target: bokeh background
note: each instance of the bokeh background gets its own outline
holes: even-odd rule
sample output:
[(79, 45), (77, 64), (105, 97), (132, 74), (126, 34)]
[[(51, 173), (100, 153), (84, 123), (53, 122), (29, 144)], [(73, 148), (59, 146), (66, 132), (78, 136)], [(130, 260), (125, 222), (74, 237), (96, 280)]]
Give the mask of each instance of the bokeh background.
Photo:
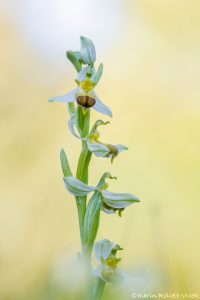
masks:
[[(193, 0), (104, 0), (98, 1), (42, 0), (1, 0), (0, 5), (0, 133), (1, 138), (0, 157), (0, 199), (0, 300), (28, 300), (74, 299), (81, 288), (81, 273), (77, 267), (76, 254), (80, 247), (76, 209), (74, 200), (64, 189), (59, 161), (59, 149), (64, 147), (69, 156), (71, 166), (74, 171), (80, 148), (79, 142), (70, 136), (67, 126), (68, 115), (64, 104), (48, 103), (48, 97), (68, 92), (74, 85), (75, 71), (64, 55), (67, 49), (79, 49), (79, 36), (84, 35), (92, 39), (96, 46), (98, 63), (104, 62), (104, 75), (97, 89), (102, 100), (112, 108), (114, 116), (110, 125), (101, 129), (103, 142), (128, 144), (129, 151), (120, 155), (111, 166), (110, 160), (93, 158), (91, 164), (91, 184), (95, 184), (105, 170), (118, 177), (118, 181), (109, 184), (113, 191), (133, 192), (141, 198), (142, 202), (127, 209), (121, 217), (102, 214), (98, 238), (109, 238), (123, 246), (121, 267), (127, 274), (124, 284), (117, 290), (117, 295), (123, 294), (122, 299), (131, 299), (132, 292), (200, 292), (200, 242), (199, 238), (200, 224), (200, 161), (199, 157), (200, 133), (200, 2)], [(93, 111), (93, 120), (102, 117)]]

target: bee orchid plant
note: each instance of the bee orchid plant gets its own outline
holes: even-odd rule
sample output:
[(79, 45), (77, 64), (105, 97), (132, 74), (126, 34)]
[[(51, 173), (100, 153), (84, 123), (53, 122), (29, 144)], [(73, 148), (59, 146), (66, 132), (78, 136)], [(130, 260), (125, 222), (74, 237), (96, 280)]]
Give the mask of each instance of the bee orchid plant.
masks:
[[(73, 175), (65, 151), (62, 149), (60, 153), (61, 167), (62, 167), (64, 184), (68, 192), (72, 194), (75, 198), (77, 207), (82, 248), (81, 257), (85, 267), (87, 276), (87, 287), (86, 298), (90, 300), (101, 298), (106, 283), (120, 282), (122, 279), (122, 274), (118, 266), (120, 260), (117, 256), (117, 252), (122, 249), (119, 245), (106, 239), (96, 242), (95, 241), (99, 225), (101, 213), (113, 214), (117, 212), (121, 216), (122, 211), (127, 207), (134, 203), (139, 201), (138, 197), (129, 193), (116, 193), (108, 190), (107, 179), (117, 179), (107, 172), (103, 174), (96, 186), (92, 186), (88, 184), (88, 170), (90, 161), (93, 153), (97, 157), (111, 158), (111, 163), (120, 152), (127, 150), (126, 146), (119, 144), (115, 145), (104, 143), (99, 140), (100, 135), (98, 130), (99, 126), (105, 125), (110, 122), (98, 119), (90, 129), (90, 114), (93, 109), (102, 114), (107, 116), (112, 117), (112, 110), (100, 100), (94, 90), (101, 78), (103, 71), (103, 66), (102, 62), (96, 70), (94, 64), (96, 60), (96, 52), (93, 42), (84, 36), (80, 37), (81, 45), (80, 51), (67, 51), (66, 55), (75, 68), (78, 73), (75, 80), (77, 87), (68, 93), (61, 96), (56, 96), (49, 99), (50, 102), (61, 102), (67, 104), (70, 117), (68, 124), (71, 134), (81, 141), (82, 148), (78, 162), (76, 173), (77, 174)], [(96, 270), (92, 270), (91, 259), (93, 251), (99, 264)]]

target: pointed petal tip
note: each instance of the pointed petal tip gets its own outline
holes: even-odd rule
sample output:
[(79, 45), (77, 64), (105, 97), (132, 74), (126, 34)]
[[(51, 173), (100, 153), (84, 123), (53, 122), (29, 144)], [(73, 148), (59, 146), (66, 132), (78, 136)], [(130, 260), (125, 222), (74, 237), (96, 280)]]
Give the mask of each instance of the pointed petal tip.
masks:
[(108, 107), (107, 106), (107, 111), (103, 112), (100, 112), (112, 118), (113, 116), (111, 109)]
[(134, 195), (134, 201), (137, 202), (141, 202), (141, 201), (138, 197)]
[(94, 91), (94, 95), (96, 102), (94, 106), (93, 105), (93, 109), (94, 109), (99, 112), (105, 115), (112, 117), (112, 113), (111, 109), (107, 106), (100, 100), (95, 92)]
[(124, 145), (120, 144), (118, 144), (114, 146), (117, 148), (117, 149), (119, 153), (123, 151), (128, 150), (128, 147)]
[(63, 148), (60, 149), (60, 154), (65, 154), (65, 152)]

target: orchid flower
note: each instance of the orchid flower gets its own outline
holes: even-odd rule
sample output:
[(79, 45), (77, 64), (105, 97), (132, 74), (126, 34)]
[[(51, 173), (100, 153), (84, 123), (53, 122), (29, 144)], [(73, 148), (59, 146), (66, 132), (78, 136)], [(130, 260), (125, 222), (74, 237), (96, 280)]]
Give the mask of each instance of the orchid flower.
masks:
[(111, 158), (111, 162), (113, 162), (114, 158), (118, 156), (119, 153), (128, 149), (125, 145), (119, 144), (114, 145), (112, 144), (104, 143), (99, 140), (100, 134), (97, 130), (97, 127), (101, 125), (105, 125), (109, 123), (110, 122), (104, 122), (101, 120), (96, 121), (92, 129), (87, 138), (81, 138), (81, 136), (76, 133), (75, 126), (77, 127), (77, 113), (75, 112), (71, 117), (69, 120), (68, 125), (71, 132), (75, 137), (84, 140), (86, 140), (89, 151), (93, 153), (94, 155), (98, 157)]
[(103, 103), (101, 101), (95, 92), (94, 89), (101, 77), (103, 70), (103, 66), (101, 63), (97, 71), (94, 70), (96, 69), (92, 66), (85, 66), (78, 74), (75, 81), (77, 85), (77, 87), (68, 93), (61, 96), (56, 96), (49, 99), (50, 102), (62, 102), (66, 103), (77, 102), (77, 104), (81, 106), (85, 109), (88, 109), (92, 107), (92, 108), (101, 113), (109, 116), (112, 117), (112, 112), (110, 108)]
[(95, 243), (94, 248), (94, 253), (97, 261), (101, 263), (99, 265), (94, 272), (97, 277), (106, 282), (110, 282), (115, 283), (123, 280), (123, 276), (121, 271), (118, 267), (118, 263), (122, 260), (121, 259), (116, 257), (117, 251), (122, 250), (123, 250), (119, 245), (109, 241), (110, 240), (104, 239)]
[(88, 148), (95, 156), (100, 157), (106, 157), (111, 158), (111, 162), (113, 162), (114, 158), (118, 156), (119, 153), (123, 151), (128, 149), (127, 147), (121, 144), (114, 145), (110, 144), (103, 143), (99, 141), (99, 133), (97, 132), (94, 134), (90, 135), (87, 141), (87, 144)]
[(111, 192), (106, 190), (108, 186), (108, 185), (105, 181), (106, 178), (111, 178), (111, 179), (115, 178), (110, 175), (111, 174), (106, 172), (102, 177), (97, 187), (90, 186), (84, 183), (76, 178), (72, 176), (68, 176), (63, 178), (64, 180), (65, 186), (68, 191), (69, 192), (75, 196), (79, 196), (78, 197), (87, 195), (91, 192), (93, 192), (97, 191), (98, 193), (100, 205), (101, 210), (106, 213), (111, 214), (115, 213), (117, 211), (119, 212), (119, 216), (121, 216), (121, 212), (127, 207), (132, 204), (140, 201), (139, 198), (132, 194), (128, 193), (117, 193)]

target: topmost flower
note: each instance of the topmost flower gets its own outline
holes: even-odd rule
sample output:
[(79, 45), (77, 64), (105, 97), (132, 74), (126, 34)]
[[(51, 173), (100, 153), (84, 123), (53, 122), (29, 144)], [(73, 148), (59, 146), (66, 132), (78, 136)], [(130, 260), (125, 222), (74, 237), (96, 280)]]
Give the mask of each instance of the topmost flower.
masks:
[[(96, 54), (94, 46), (91, 40), (87, 39), (88, 38), (81, 37), (81, 48), (80, 52), (74, 52), (70, 51), (66, 54), (72, 63), (73, 63), (77, 70), (80, 70), (75, 80), (77, 87), (68, 93), (61, 96), (52, 97), (48, 100), (51, 102), (63, 102), (68, 103), (76, 101), (78, 105), (79, 105), (86, 109), (93, 107), (97, 111), (103, 114), (107, 115), (111, 117), (112, 116), (112, 112), (110, 108), (101, 102), (94, 90), (95, 87), (98, 83), (102, 75), (103, 71), (103, 64), (100, 64), (99, 68), (96, 71), (93, 65), (96, 59)], [(82, 64), (86, 64), (89, 65), (82, 68)]]

